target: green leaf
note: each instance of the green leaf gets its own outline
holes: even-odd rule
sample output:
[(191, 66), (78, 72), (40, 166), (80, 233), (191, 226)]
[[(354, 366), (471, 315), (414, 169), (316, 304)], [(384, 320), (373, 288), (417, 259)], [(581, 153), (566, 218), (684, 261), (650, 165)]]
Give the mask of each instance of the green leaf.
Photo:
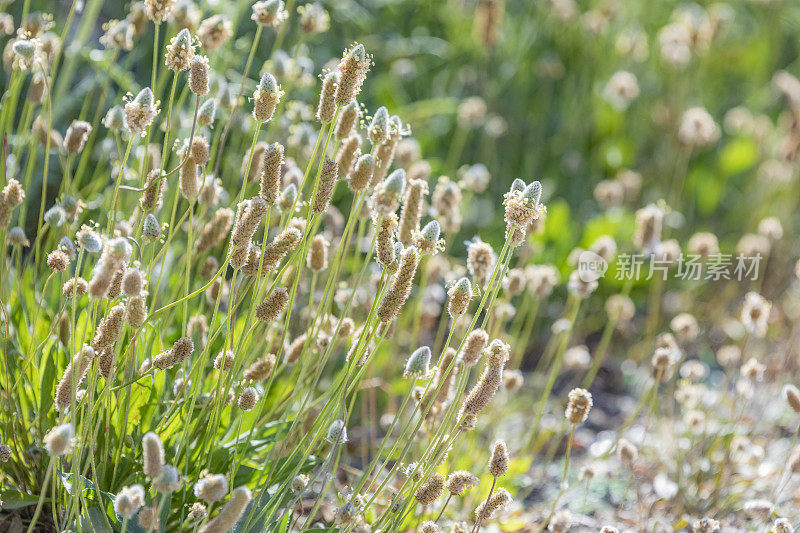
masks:
[[(0, 498), (3, 502), (1, 506), (2, 510), (11, 510), (36, 505), (38, 502), (38, 496), (23, 493), (19, 491), (9, 490), (5, 490), (0, 493)], [(49, 502), (51, 498), (45, 498), (45, 503)]]

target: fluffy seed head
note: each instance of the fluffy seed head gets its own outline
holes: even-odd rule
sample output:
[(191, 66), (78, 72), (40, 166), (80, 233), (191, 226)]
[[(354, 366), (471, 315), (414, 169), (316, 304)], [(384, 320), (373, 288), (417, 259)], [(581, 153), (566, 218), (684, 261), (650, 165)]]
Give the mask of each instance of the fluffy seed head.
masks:
[(436, 473), (434, 475), (418, 487), (414, 495), (419, 504), (425, 506), (433, 504), (443, 493), (445, 489), (446, 479), (442, 474)]
[(366, 188), (372, 179), (375, 168), (375, 162), (374, 157), (370, 154), (364, 154), (358, 158), (348, 180), (348, 185), (352, 192), (358, 192)]
[(477, 485), (478, 480), (470, 471), (461, 470), (452, 472), (447, 478), (446, 483), (446, 488), (451, 495), (460, 496)]
[(202, 127), (210, 124), (214, 121), (216, 110), (216, 102), (212, 97), (203, 103), (200, 107), (198, 111), (198, 118), (197, 116), (198, 125)]
[(383, 105), (377, 109), (368, 129), (368, 136), (372, 144), (375, 145), (383, 144), (388, 139), (389, 133), (389, 114), (387, 109)]
[(346, 443), (348, 441), (346, 428), (343, 420), (337, 419), (332, 422), (328, 429), (326, 436), (326, 441), (334, 445)]
[(407, 360), (403, 376), (405, 378), (419, 379), (428, 376), (430, 372), (431, 351), (429, 347), (423, 346), (414, 351)]
[(795, 413), (800, 414), (800, 390), (795, 386), (791, 384), (786, 384), (783, 389), (783, 394), (785, 399), (787, 403), (790, 407)]
[(244, 377), (253, 381), (256, 381), (266, 379), (270, 374), (275, 365), (276, 359), (274, 354), (270, 353), (264, 356), (263, 356), (250, 365), (244, 372)]
[(448, 308), (448, 312), (452, 318), (456, 318), (462, 315), (466, 312), (467, 308), (472, 297), (472, 288), (469, 279), (465, 277), (461, 277), (456, 283), (448, 292), (449, 299)]
[(410, 294), (419, 259), (419, 254), (415, 247), (411, 246), (403, 251), (398, 269), (393, 278), (391, 284), (379, 306), (377, 313), (382, 322), (388, 323), (395, 319)]
[(506, 444), (503, 440), (497, 440), (492, 447), (491, 454), (489, 461), (489, 473), (495, 477), (503, 476), (507, 472), (509, 461), (509, 456)]
[(313, 271), (318, 272), (324, 270), (328, 265), (328, 251), (330, 243), (323, 235), (319, 234), (314, 236), (311, 242), (307, 259), (307, 266)]
[(146, 134), (146, 130), (152, 123), (159, 111), (158, 104), (155, 100), (151, 89), (146, 87), (140, 91), (135, 98), (127, 103), (124, 108), (125, 114), (125, 126), (134, 134), (140, 134), (143, 138)]
[(482, 329), (475, 329), (467, 336), (461, 355), (462, 360), (467, 367), (472, 366), (476, 364), (480, 357), (481, 353), (488, 342), (488, 333)]
[(261, 321), (269, 323), (275, 320), (286, 307), (289, 299), (289, 293), (285, 288), (281, 287), (274, 290), (256, 309), (256, 317)]
[(70, 153), (78, 153), (82, 151), (86, 141), (92, 130), (92, 126), (87, 121), (74, 120), (67, 130), (64, 139), (64, 148)]
[[(190, 89), (195, 95), (202, 96), (206, 95), (210, 91), (209, 82), (209, 60), (207, 56), (197, 54), (193, 56), (189, 64), (189, 85)], [(208, 100), (212, 102), (213, 100)]]
[(207, 474), (194, 484), (194, 493), (196, 497), (210, 504), (222, 500), (228, 493), (229, 487), (227, 477), (221, 474)]
[(335, 96), (335, 101), (338, 106), (343, 106), (353, 102), (360, 91), (370, 67), (370, 59), (367, 55), (364, 46), (360, 44), (356, 44), (349, 49), (345, 51), (343, 57), (338, 66), (339, 76), (339, 82), (337, 85)]
[(360, 116), (360, 109), (357, 102), (354, 101), (340, 108), (339, 115), (335, 131), (337, 139), (342, 140), (348, 138), (351, 134), (356, 123)]
[(313, 211), (316, 214), (325, 212), (328, 208), (338, 176), (338, 165), (333, 161), (326, 158), (323, 164), (317, 191), (314, 198)]
[(331, 71), (324, 77), (319, 101), (316, 116), (319, 121), (324, 124), (330, 123), (334, 117), (336, 107), (335, 98), (335, 94), (338, 81), (338, 75), (336, 71)]
[(43, 439), (46, 451), (52, 456), (56, 457), (64, 455), (71, 451), (74, 441), (74, 427), (70, 422), (53, 428), (45, 435)]
[(272, 119), (276, 107), (280, 99), (284, 94), (273, 75), (267, 72), (263, 74), (256, 90), (253, 95), (254, 101), (253, 117), (259, 122), (263, 123)]
[(56, 272), (62, 272), (66, 270), (69, 265), (70, 260), (68, 255), (64, 252), (60, 250), (55, 250), (49, 253), (47, 257), (47, 267)]
[(191, 62), (195, 55), (194, 49), (193, 40), (189, 30), (184, 28), (174, 37), (166, 47), (165, 65), (171, 70), (177, 72), (189, 69)]
[(585, 421), (593, 404), (591, 395), (586, 389), (576, 388), (571, 391), (568, 396), (569, 400), (565, 413), (567, 420), (573, 424), (579, 424)]
[(249, 411), (253, 410), (258, 400), (258, 393), (254, 387), (245, 387), (240, 394), (238, 401), (238, 407), (244, 411)]
[(143, 455), (143, 472), (152, 479), (156, 478), (161, 472), (164, 466), (164, 450), (163, 445), (159, 436), (152, 432), (147, 432), (142, 439)]
[(158, 475), (152, 480), (152, 488), (162, 493), (170, 493), (175, 492), (180, 488), (181, 484), (180, 474), (175, 466), (169, 465), (164, 465)]

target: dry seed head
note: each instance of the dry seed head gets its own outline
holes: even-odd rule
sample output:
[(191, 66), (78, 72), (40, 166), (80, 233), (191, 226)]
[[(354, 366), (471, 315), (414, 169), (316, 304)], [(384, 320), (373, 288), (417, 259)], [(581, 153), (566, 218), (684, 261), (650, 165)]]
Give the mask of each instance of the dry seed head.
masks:
[(509, 456), (507, 447), (505, 442), (501, 440), (497, 440), (492, 447), (491, 454), (489, 461), (489, 471), (492, 476), (497, 477), (503, 476), (507, 472), (509, 461)]
[(121, 335), (125, 313), (125, 308), (123, 304), (118, 304), (110, 309), (107, 316), (101, 322), (97, 327), (96, 334), (92, 342), (92, 347), (98, 352), (102, 351), (114, 345)]
[(385, 106), (380, 106), (376, 111), (368, 128), (368, 135), (370, 142), (374, 145), (379, 145), (385, 143), (389, 136), (389, 116), (388, 111)]
[(66, 151), (73, 154), (81, 152), (89, 135), (92, 131), (92, 127), (88, 122), (77, 120), (72, 122), (66, 132), (64, 139), (64, 147)]
[(200, 127), (209, 125), (213, 122), (215, 117), (216, 111), (216, 102), (212, 97), (203, 103), (200, 107), (198, 111), (197, 120)]
[(335, 131), (337, 139), (342, 140), (348, 138), (351, 134), (356, 123), (360, 116), (360, 109), (357, 102), (354, 101), (340, 108), (339, 115)]
[(244, 377), (253, 381), (256, 381), (266, 379), (270, 374), (275, 365), (276, 359), (274, 354), (270, 353), (260, 358), (250, 365), (244, 372)]
[(444, 241), (439, 239), (441, 232), (440, 224), (437, 220), (433, 220), (424, 226), (422, 230), (413, 232), (413, 244), (419, 249), (421, 254), (426, 255), (431, 255), (444, 248)]
[(796, 474), (800, 473), (800, 445), (795, 447), (790, 456), (787, 465), (788, 469), (792, 474)]
[(479, 359), (482, 351), (488, 342), (488, 333), (482, 329), (474, 329), (467, 337), (460, 356), (465, 365), (469, 367), (475, 365)]
[(405, 187), (406, 181), (406, 175), (404, 169), (398, 169), (393, 172), (382, 182), (378, 185), (372, 198), (372, 209), (383, 216), (396, 211), (400, 204)]
[(268, 323), (274, 321), (286, 307), (288, 303), (289, 297), (288, 292), (284, 287), (278, 288), (259, 305), (256, 310), (256, 317), (260, 320)]
[(692, 525), (692, 529), (694, 533), (718, 533), (720, 530), (720, 523), (716, 520), (709, 517), (705, 517), (700, 520), (696, 522)]
[(620, 438), (617, 447), (617, 453), (622, 464), (627, 467), (630, 468), (636, 460), (638, 456), (638, 452), (636, 446), (632, 444), (628, 439)]
[(255, 21), (258, 25), (265, 26), (271, 26), (276, 27), (280, 25), (288, 16), (283, 0), (263, 0), (255, 3), (252, 7), (252, 12), (251, 19)]
[(446, 479), (442, 474), (434, 473), (432, 477), (419, 486), (415, 492), (415, 498), (421, 505), (426, 506), (433, 504), (443, 493), (445, 489)]
[[(409, 244), (416, 230), (418, 229), (424, 206), (424, 199), (428, 192), (427, 182), (419, 179), (413, 179), (409, 176), (407, 192), (402, 207), (400, 219), (399, 240), (405, 244)], [(437, 235), (436, 241), (438, 241)]]
[(156, 116), (159, 112), (158, 105), (150, 88), (146, 87), (140, 91), (134, 99), (126, 103), (124, 108), (125, 112), (125, 126), (134, 134), (140, 134), (143, 138), (146, 134), (146, 130), (152, 123)]
[(461, 470), (453, 472), (447, 477), (446, 484), (446, 488), (451, 495), (460, 496), (477, 485), (478, 480), (470, 471)]
[(165, 65), (171, 70), (177, 72), (189, 69), (191, 62), (195, 55), (194, 48), (193, 39), (188, 29), (182, 29), (170, 42), (166, 47)]
[(358, 158), (352, 171), (349, 177), (348, 185), (352, 192), (359, 192), (367, 187), (371, 181), (374, 174), (375, 166), (375, 162), (374, 157), (370, 154), (364, 154)]
[(476, 238), (468, 247), (467, 268), (475, 283), (482, 286), (486, 284), (495, 264), (496, 258), (494, 251), (490, 245)]
[(241, 391), (238, 401), (238, 407), (244, 411), (252, 411), (254, 408), (258, 400), (258, 393), (254, 387), (246, 387)]
[(158, 24), (167, 20), (174, 7), (175, 0), (144, 0), (145, 12), (148, 19)]
[(126, 305), (125, 321), (133, 328), (138, 328), (143, 325), (147, 317), (147, 311), (146, 298), (147, 292), (143, 290), (140, 295), (129, 298)]
[(219, 353), (215, 358), (213, 365), (215, 369), (220, 370), (229, 371), (232, 369), (235, 357), (233, 352), (230, 350), (225, 350)]
[(323, 82), (317, 110), (316, 117), (321, 123), (326, 124), (330, 123), (334, 118), (336, 108), (335, 95), (338, 79), (337, 71), (333, 71), (324, 76)]
[(437, 525), (432, 521), (424, 521), (420, 527), (420, 533), (439, 533), (440, 529), (438, 525)]
[(301, 231), (293, 227), (287, 227), (273, 239), (273, 241), (266, 246), (263, 258), (263, 266), (262, 275), (271, 272), (278, 264), (285, 255), (296, 248), (302, 237)]
[(464, 401), (459, 418), (474, 418), (488, 403), (495, 395), (502, 381), (503, 369), (509, 356), (509, 346), (501, 341), (494, 339), (487, 349), (486, 365), (483, 372), (478, 381)]
[(339, 75), (339, 82), (337, 85), (335, 96), (335, 104), (341, 107), (353, 102), (360, 91), (370, 67), (371, 60), (367, 55), (363, 45), (357, 44), (345, 51), (338, 67)]
[(57, 272), (62, 272), (66, 270), (69, 265), (70, 260), (68, 255), (64, 252), (60, 250), (55, 250), (49, 253), (47, 257), (47, 265), (52, 271)]
[(140, 201), (140, 205), (145, 212), (150, 212), (158, 210), (162, 206), (163, 200), (163, 195), (165, 184), (165, 180), (161, 175), (160, 169), (152, 169), (147, 175), (144, 189)]
[(313, 271), (318, 272), (327, 268), (328, 264), (328, 251), (330, 244), (328, 240), (322, 235), (318, 233), (311, 241), (307, 259), (307, 266)]
[(126, 269), (122, 279), (122, 291), (128, 296), (138, 296), (143, 289), (144, 283), (144, 273), (137, 268)]
[(391, 284), (379, 306), (377, 313), (382, 322), (388, 323), (395, 319), (411, 292), (413, 281), (417, 268), (419, 260), (419, 254), (415, 247), (411, 246), (403, 250), (398, 270), (393, 276)]
[(233, 224), (234, 216), (233, 211), (227, 208), (221, 208), (215, 212), (212, 218), (203, 228), (194, 245), (198, 252), (202, 253), (219, 244), (228, 234)]
[(650, 204), (645, 207), (640, 209), (636, 213), (636, 228), (633, 240), (635, 246), (641, 250), (648, 251), (652, 251), (661, 239), (662, 225), (664, 214), (663, 210), (654, 204)]
[(233, 34), (233, 24), (225, 15), (218, 14), (210, 17), (202, 21), (197, 31), (197, 35), (203, 48), (208, 51), (212, 51), (216, 50), (225, 44), (230, 39)]
[(143, 470), (144, 474), (152, 479), (156, 478), (161, 472), (164, 466), (164, 450), (163, 445), (159, 436), (152, 432), (147, 432), (142, 439), (143, 455)]
[(62, 286), (62, 295), (66, 298), (71, 298), (74, 296), (81, 296), (87, 293), (88, 286), (87, 282), (81, 277), (74, 277), (67, 280)]
[(509, 492), (504, 488), (501, 487), (496, 489), (489, 500), (484, 500), (475, 510), (475, 515), (476, 523), (488, 518), (493, 518), (496, 514), (509, 508), (513, 500)]
[[(8, 231), (7, 238), (8, 242), (13, 246), (18, 245), (24, 247), (30, 246), (30, 242), (23, 228), (19, 226), (14, 226)], [(0, 211), (2, 211), (2, 206), (0, 206)]]
[(377, 258), (379, 263), (386, 267), (395, 262), (395, 233), (398, 223), (398, 218), (394, 213), (390, 213), (381, 218), (376, 238), (377, 250)]
[(446, 350), (439, 361), (436, 374), (436, 386), (432, 389), (436, 394), (434, 398), (435, 402), (440, 405), (448, 402), (453, 392), (453, 387), (455, 378), (458, 371), (458, 366), (459, 362), (457, 356), (456, 348), (451, 347)]
[(314, 197), (313, 212), (317, 214), (327, 211), (338, 176), (338, 165), (330, 159), (326, 158), (323, 163), (318, 188)]
[(67, 366), (56, 388), (55, 403), (58, 410), (63, 412), (70, 404), (77, 391), (73, 389), (73, 382), (76, 389), (81, 385), (92, 362), (95, 356), (95, 352), (92, 347), (85, 345), (74, 357)]
[(263, 159), (263, 168), (260, 180), (260, 195), (269, 205), (274, 205), (278, 198), (280, 184), (281, 172), (284, 162), (284, 148), (281, 144), (276, 142), (266, 147)]
[(207, 514), (207, 509), (205, 505), (199, 502), (195, 502), (190, 508), (188, 515), (191, 520), (195, 522), (202, 522), (206, 518)]
[(215, 518), (208, 522), (198, 530), (198, 533), (224, 533), (230, 530), (236, 523), (243, 514), (245, 509), (252, 498), (250, 490), (244, 486), (235, 488), (228, 502), (222, 508)]
[(357, 134), (353, 134), (342, 142), (341, 146), (338, 151), (336, 157), (336, 162), (340, 173), (344, 176), (350, 175), (353, 164), (360, 155), (360, 149), (362, 142), (361, 136)]
[(758, 293), (751, 291), (746, 294), (744, 303), (741, 312), (740, 319), (746, 330), (753, 335), (760, 338), (766, 334), (771, 307), (771, 303)]
[(253, 95), (254, 101), (253, 116), (255, 120), (262, 123), (271, 120), (274, 114), (275, 109), (280, 99), (284, 93), (271, 73), (264, 73), (256, 90)]
[(189, 159), (193, 161), (197, 165), (204, 165), (209, 162), (210, 154), (210, 149), (208, 140), (202, 136), (193, 137), (189, 146)]
[(603, 526), (600, 533), (619, 533), (618, 529), (612, 526)]
[(772, 529), (777, 533), (794, 533), (795, 530), (791, 523), (788, 519), (784, 518), (778, 518), (773, 521)]
[(791, 384), (786, 384), (783, 389), (783, 394), (785, 399), (787, 403), (790, 407), (795, 413), (800, 414), (800, 390), (795, 386)]
[(190, 89), (195, 95), (202, 96), (208, 94), (210, 90), (209, 83), (209, 61), (208, 57), (198, 54), (193, 56), (189, 64), (189, 85)]
[(453, 319), (459, 317), (465, 313), (472, 297), (472, 288), (468, 278), (463, 277), (458, 280), (448, 292), (449, 299), (448, 306), (448, 312)]
[(568, 405), (565, 412), (565, 416), (571, 424), (579, 424), (584, 422), (588, 416), (593, 404), (591, 395), (587, 390), (579, 388), (575, 388), (568, 394), (569, 400)]
[(235, 247), (244, 247), (249, 246), (250, 242), (266, 212), (268, 207), (266, 201), (258, 196), (242, 202), (238, 205), (231, 241)]
[(200, 182), (202, 175), (201, 167), (196, 164), (192, 159), (188, 159), (179, 172), (179, 188), (182, 196), (189, 200), (194, 200), (199, 193), (200, 187)]

